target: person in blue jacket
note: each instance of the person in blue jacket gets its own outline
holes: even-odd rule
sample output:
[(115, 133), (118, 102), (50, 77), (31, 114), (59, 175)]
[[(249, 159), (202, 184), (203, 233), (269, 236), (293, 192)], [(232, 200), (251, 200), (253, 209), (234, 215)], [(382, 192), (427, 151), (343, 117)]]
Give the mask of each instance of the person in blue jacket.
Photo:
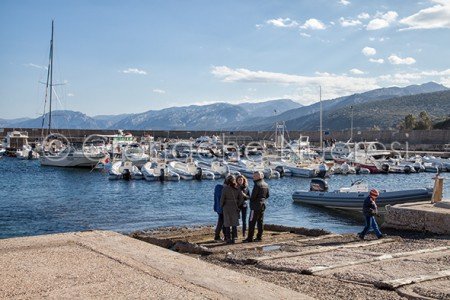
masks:
[(365, 236), (370, 229), (371, 226), (373, 230), (378, 238), (383, 238), (384, 236), (379, 229), (378, 225), (376, 221), (375, 216), (378, 212), (376, 201), (379, 195), (379, 191), (373, 188), (370, 192), (368, 197), (364, 200), (363, 207), (363, 213), (365, 220), (365, 226), (362, 232), (361, 231), (358, 235), (360, 239), (364, 239)]
[(223, 209), (221, 206), (220, 201), (223, 188), (223, 184), (218, 184), (215, 186), (214, 193), (214, 210), (218, 215), (218, 219), (217, 224), (215, 229), (215, 233), (214, 240), (219, 241), (221, 240), (220, 234), (221, 230), (223, 233), (223, 226), (224, 220), (223, 213)]

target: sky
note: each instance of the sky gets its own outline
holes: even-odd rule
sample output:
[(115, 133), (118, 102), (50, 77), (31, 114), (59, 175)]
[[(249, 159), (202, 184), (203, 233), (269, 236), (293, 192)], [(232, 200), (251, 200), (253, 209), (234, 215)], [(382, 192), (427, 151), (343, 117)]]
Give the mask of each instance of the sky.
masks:
[(228, 1), (206, 0), (129, 0), (125, 1), (51, 0), (1, 0), (0, 8), (0, 118), (37, 117), (43, 113), (46, 74), (52, 19), (55, 23), (54, 52), (54, 77), (55, 89), (54, 109), (68, 109), (82, 112), (88, 115), (135, 113), (175, 106), (221, 102), (235, 103), (264, 101), (271, 99), (289, 98), (305, 105), (319, 101), (319, 86), (322, 86), (322, 99), (329, 99), (382, 87), (411, 85), (434, 81), (450, 87), (450, 0), (295, 0), (232, 0)]

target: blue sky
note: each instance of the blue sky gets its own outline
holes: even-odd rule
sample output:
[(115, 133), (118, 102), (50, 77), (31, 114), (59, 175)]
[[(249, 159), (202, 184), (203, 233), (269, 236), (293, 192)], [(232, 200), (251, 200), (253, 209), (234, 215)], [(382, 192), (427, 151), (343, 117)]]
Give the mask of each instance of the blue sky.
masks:
[(318, 86), (322, 85), (324, 99), (360, 92), (380, 87), (399, 86), (435, 81), (450, 87), (450, 0), (390, 1), (335, 0), (273, 1), (256, 0), (237, 1), (176, 1), (172, 0), (124, 1), (25, 1), (1, 0), (0, 5), (0, 118), (36, 117), (43, 112), (44, 88), (38, 81), (45, 81), (50, 36), (51, 20), (55, 19), (55, 83), (62, 82), (67, 84), (55, 88), (58, 98), (54, 108), (80, 111), (89, 115), (134, 113), (174, 106), (220, 102), (260, 101), (281, 98), (290, 98), (303, 104), (309, 104), (318, 100)]

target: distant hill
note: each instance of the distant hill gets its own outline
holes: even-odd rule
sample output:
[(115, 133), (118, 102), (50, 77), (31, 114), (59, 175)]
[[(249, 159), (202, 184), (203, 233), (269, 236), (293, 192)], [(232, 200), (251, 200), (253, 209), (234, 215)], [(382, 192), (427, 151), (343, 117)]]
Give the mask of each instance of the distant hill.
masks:
[[(99, 115), (90, 117), (80, 112), (65, 110), (60, 110), (52, 112), (52, 128), (59, 128), (82, 129), (124, 129), (187, 130), (201, 130), (220, 129), (231, 124), (249, 120), (253, 118), (265, 117), (269, 115), (279, 114), (293, 108), (301, 107), (301, 104), (288, 99), (280, 99), (254, 103), (244, 103), (236, 105), (225, 103), (217, 103), (203, 106), (195, 105), (180, 107), (173, 107), (160, 110), (151, 110), (143, 113), (131, 114), (109, 115)], [(42, 124), (42, 116), (34, 119), (25, 118), (10, 120), (6, 120), (0, 119), (0, 126), (5, 127), (30, 128), (41, 128)], [(48, 127), (48, 112), (45, 117), (45, 127)]]
[[(363, 103), (369, 103), (375, 101), (392, 98), (399, 96), (403, 96), (449, 90), (448, 88), (442, 85), (433, 82), (429, 82), (419, 85), (411, 85), (403, 88), (397, 87), (381, 88), (362, 93), (354, 94), (329, 100), (322, 101), (323, 112), (337, 109)], [(236, 124), (230, 129), (253, 130), (266, 130), (271, 128), (276, 121), (286, 121), (293, 120), (310, 115), (308, 118), (312, 123), (313, 119), (314, 123), (319, 124), (315, 120), (319, 120), (320, 103), (316, 101), (316, 103), (298, 108), (289, 110), (277, 116), (273, 116), (257, 120), (251, 123), (242, 123)], [(313, 125), (308, 126), (308, 128), (314, 127)], [(291, 124), (295, 124), (295, 122), (288, 122)], [(319, 127), (315, 124), (315, 128)]]
[[(286, 121), (289, 130), (317, 130), (319, 126), (319, 103), (304, 106), (289, 99), (278, 99), (263, 102), (234, 104), (224, 103), (216, 103), (208, 105), (195, 105), (180, 107), (172, 107), (160, 110), (150, 110), (146, 112), (134, 114), (108, 115), (99, 115), (91, 117), (77, 111), (54, 111), (52, 115), (52, 128), (87, 129), (129, 129), (178, 130), (271, 130), (275, 121)], [(324, 128), (335, 130), (344, 129), (350, 127), (350, 106), (353, 106), (355, 127), (366, 128), (375, 125), (385, 128), (393, 126), (406, 113), (416, 114), (423, 110), (436, 117), (443, 116), (448, 112), (448, 87), (432, 82), (419, 85), (413, 85), (402, 88), (396, 87), (383, 88), (329, 100), (322, 101), (324, 122)], [(33, 128), (41, 128), (42, 117), (34, 119), (27, 118), (10, 120), (0, 119), (0, 127)], [(48, 113), (45, 119), (48, 125)]]
[(114, 127), (114, 123), (115, 124), (122, 120), (126, 118), (135, 115), (133, 114), (120, 114), (118, 115), (97, 115), (92, 117), (97, 123), (101, 128), (109, 128)]
[(224, 103), (213, 104), (200, 106), (195, 105), (183, 107), (174, 107), (161, 110), (153, 110), (143, 113), (130, 116), (113, 125), (115, 128), (136, 129), (172, 130), (211, 130), (221, 128), (226, 124), (232, 124), (244, 120), (248, 117), (248, 113), (242, 108), (238, 106)]
[[(432, 119), (441, 118), (447, 115), (450, 110), (450, 90), (437, 92), (406, 96), (397, 97), (365, 103), (353, 104), (354, 128), (367, 129), (376, 126), (380, 128), (395, 128), (404, 118), (408, 114), (418, 115), (421, 111), (425, 111), (430, 115)], [(341, 130), (350, 128), (351, 120), (351, 111), (348, 106), (340, 108), (329, 110), (323, 113), (323, 129)], [(317, 130), (319, 127), (319, 118), (318, 113), (287, 121), (286, 124), (287, 128), (293, 130)]]
[(243, 103), (238, 105), (248, 112), (250, 116), (257, 117), (266, 117), (280, 114), (286, 111), (302, 107), (303, 105), (290, 99), (280, 99), (276, 100), (272, 100), (263, 102), (250, 103), (250, 102)]
[[(58, 128), (81, 129), (100, 129), (103, 127), (97, 121), (90, 117), (80, 112), (65, 110), (57, 110), (52, 112), (52, 128)], [(31, 119), (19, 122), (11, 123), (8, 127), (27, 128), (42, 128), (42, 117), (37, 117), (39, 118)], [(48, 112), (45, 116), (45, 123), (44, 127), (48, 126), (49, 116)]]
[(11, 125), (21, 122), (23, 122), (31, 119), (29, 118), (18, 118), (14, 119), (0, 119), (0, 128), (11, 127)]

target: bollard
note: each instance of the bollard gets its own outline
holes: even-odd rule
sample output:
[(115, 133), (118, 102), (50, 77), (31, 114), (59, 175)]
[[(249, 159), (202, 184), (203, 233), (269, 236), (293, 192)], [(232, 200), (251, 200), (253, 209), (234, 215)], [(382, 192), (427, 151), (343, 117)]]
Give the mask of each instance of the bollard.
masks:
[(431, 202), (434, 203), (439, 202), (442, 200), (443, 194), (443, 182), (444, 178), (440, 177), (438, 173), (434, 179), (435, 179), (433, 191)]

